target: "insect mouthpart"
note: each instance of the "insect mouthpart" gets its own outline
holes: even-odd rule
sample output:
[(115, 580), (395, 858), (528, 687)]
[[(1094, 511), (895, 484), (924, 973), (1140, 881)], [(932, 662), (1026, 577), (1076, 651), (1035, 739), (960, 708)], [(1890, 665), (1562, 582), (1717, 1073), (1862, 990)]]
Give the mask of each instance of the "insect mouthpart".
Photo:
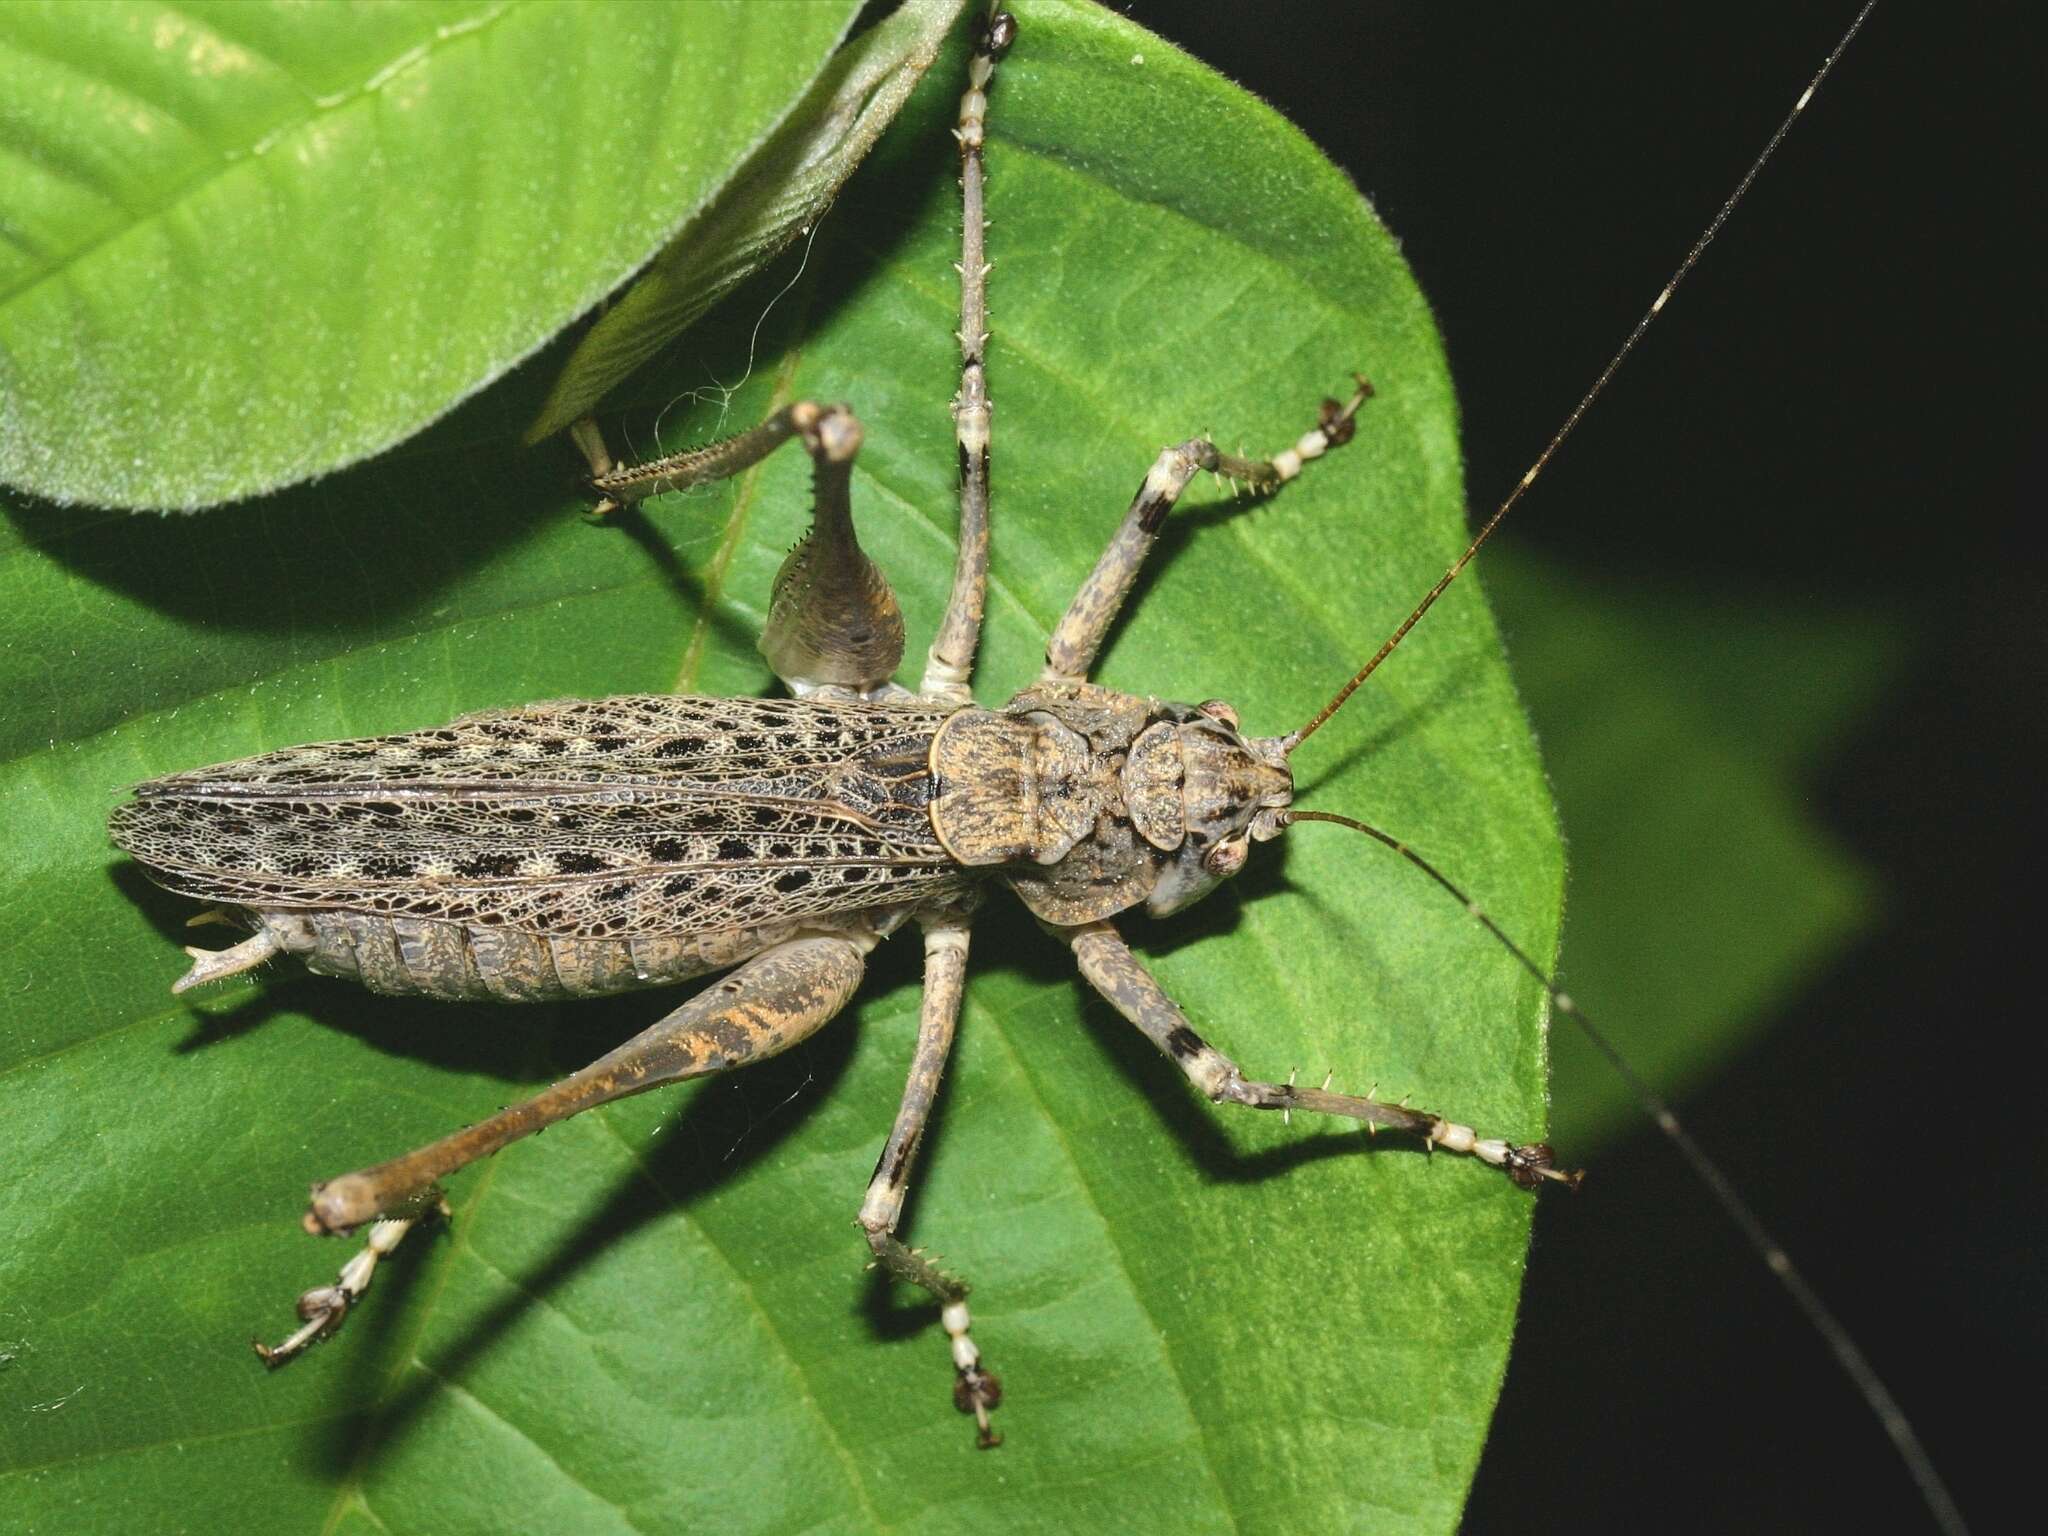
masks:
[(1208, 701), (1176, 727), (1154, 727), (1171, 732), (1175, 782), (1172, 787), (1179, 835), (1171, 844), (1175, 857), (1162, 871), (1147, 901), (1147, 910), (1158, 917), (1185, 909), (1241, 870), (1248, 860), (1250, 842), (1278, 835), (1280, 817), (1293, 802), (1294, 781), (1279, 739), (1242, 736), (1234, 709), (1220, 701)]

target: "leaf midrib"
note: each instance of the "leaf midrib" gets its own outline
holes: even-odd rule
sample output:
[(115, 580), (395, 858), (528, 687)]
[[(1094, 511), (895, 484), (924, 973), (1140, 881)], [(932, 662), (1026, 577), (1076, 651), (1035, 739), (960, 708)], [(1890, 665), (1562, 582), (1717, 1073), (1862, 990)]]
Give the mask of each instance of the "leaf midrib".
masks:
[(1010, 1034), (1006, 1017), (1000, 1013), (963, 1004), (963, 1011), (983, 1017), (1009, 1059), (1012, 1075), (1022, 1084), (1031, 1109), (1049, 1133), (1067, 1169), (1072, 1187), (1078, 1192), (1115, 1263), (1116, 1272), (1138, 1315), (1144, 1319), (1200, 1453), (1200, 1460), (1218, 1506), (1227, 1517), (1234, 1532), (1243, 1528), (1231, 1498), (1229, 1481), (1218, 1468), (1207, 1425), (1196, 1409), (1168, 1334), (1147, 1306), (1144, 1289), (1137, 1284), (1115, 1226), (1107, 1217), (1059, 1118), (1053, 1114), (1034, 1077), (1025, 1069), (1025, 1057)]

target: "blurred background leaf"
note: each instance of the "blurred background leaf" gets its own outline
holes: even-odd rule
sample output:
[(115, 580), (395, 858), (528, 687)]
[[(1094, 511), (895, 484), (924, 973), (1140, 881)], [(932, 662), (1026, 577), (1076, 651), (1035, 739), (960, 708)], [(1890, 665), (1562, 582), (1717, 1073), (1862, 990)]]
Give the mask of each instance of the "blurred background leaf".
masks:
[[(1562, 982), (1640, 1072), (1667, 1093), (1679, 1096), (1749, 1043), (1783, 1006), (1872, 925), (1883, 899), (1872, 876), (1814, 814), (1813, 785), (1825, 761), (1853, 738), (1902, 669), (1910, 627), (1896, 616), (1712, 596), (1572, 576), (1565, 566), (1510, 547), (1494, 552), (1487, 573), (1525, 703), (1536, 726), (1567, 839), (1570, 873)], [(1642, 1110), (1579, 1032), (1562, 1026), (1553, 1037), (1554, 1136), (1580, 1158), (1642, 1127)]]

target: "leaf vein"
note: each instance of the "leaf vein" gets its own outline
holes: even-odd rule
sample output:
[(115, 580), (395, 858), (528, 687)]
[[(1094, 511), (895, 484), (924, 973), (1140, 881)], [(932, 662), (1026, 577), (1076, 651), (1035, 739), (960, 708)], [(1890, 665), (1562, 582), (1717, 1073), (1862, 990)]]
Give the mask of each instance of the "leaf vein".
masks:
[(974, 1006), (973, 1011), (988, 1018), (990, 1032), (999, 1040), (1017, 1078), (1068, 1166), (1074, 1186), (1103, 1235), (1135, 1307), (1151, 1331), (1179, 1402), (1195, 1435), (1202, 1466), (1234, 1531), (1242, 1527), (1230, 1498), (1230, 1487), (1217, 1468), (1202, 1418), (1196, 1413), (1193, 1401), (1165, 1333), (1145, 1305), (1143, 1294), (1135, 1281), (1114, 1224), (1107, 1217), (1060, 1121), (1040, 1094), (1037, 1083), (1025, 1067), (1025, 1057), (1011, 1037), (1004, 1017)]

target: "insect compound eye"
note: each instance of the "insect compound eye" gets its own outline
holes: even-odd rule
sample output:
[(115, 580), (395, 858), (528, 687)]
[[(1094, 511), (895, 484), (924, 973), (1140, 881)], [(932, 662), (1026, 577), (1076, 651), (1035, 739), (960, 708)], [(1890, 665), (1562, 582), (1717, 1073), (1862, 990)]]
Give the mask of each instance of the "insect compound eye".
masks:
[(1232, 705), (1220, 699), (1212, 699), (1203, 702), (1197, 706), (1197, 713), (1218, 720), (1233, 730), (1240, 729), (1240, 717)]
[(1248, 843), (1241, 839), (1217, 844), (1204, 855), (1204, 865), (1208, 872), (1220, 878), (1227, 878), (1237, 873), (1245, 864), (1248, 854)]

